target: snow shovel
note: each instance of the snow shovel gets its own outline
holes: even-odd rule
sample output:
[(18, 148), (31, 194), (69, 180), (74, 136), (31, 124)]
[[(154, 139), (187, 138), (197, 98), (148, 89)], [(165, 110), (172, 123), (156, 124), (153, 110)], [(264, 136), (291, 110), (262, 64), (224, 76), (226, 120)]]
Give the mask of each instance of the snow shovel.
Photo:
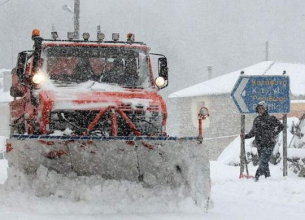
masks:
[[(255, 177), (250, 175), (249, 174), (247, 163), (245, 148), (245, 139), (243, 138), (241, 138), (241, 145), (240, 162), (240, 173), (239, 178), (245, 178), (250, 179)], [(242, 125), (241, 134), (244, 135), (245, 133), (245, 115), (241, 115), (241, 119)], [(244, 165), (246, 168), (246, 174), (242, 173), (244, 172)]]

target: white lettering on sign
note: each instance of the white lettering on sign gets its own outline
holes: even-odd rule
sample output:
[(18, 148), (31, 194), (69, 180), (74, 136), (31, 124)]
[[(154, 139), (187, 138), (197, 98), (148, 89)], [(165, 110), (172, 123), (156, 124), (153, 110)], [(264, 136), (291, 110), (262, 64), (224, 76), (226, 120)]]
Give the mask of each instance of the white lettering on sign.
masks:
[[(268, 110), (271, 111), (277, 111), (281, 109), (282, 107), (282, 105), (273, 103), (272, 104), (268, 104)], [(256, 109), (257, 105), (258, 104), (253, 104), (253, 109)]]
[(252, 79), (251, 82), (252, 85), (265, 86), (277, 86), (275, 85), (286, 86), (288, 84), (287, 80), (260, 80)]

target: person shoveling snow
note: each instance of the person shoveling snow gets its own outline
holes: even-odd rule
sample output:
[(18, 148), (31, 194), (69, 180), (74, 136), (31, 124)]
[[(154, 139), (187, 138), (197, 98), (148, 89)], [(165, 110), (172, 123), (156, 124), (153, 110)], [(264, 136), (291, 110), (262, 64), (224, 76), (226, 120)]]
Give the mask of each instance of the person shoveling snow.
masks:
[(259, 115), (255, 118), (253, 122), (253, 126), (251, 130), (248, 134), (242, 134), (239, 136), (243, 139), (247, 139), (251, 138), (255, 135), (255, 144), (256, 142), (259, 158), (259, 166), (256, 172), (255, 177), (255, 181), (258, 181), (259, 177), (264, 174), (265, 178), (270, 177), (269, 162), (271, 156), (276, 143), (276, 136), (284, 129), (284, 125), (274, 116), (268, 115), (268, 109), (267, 105), (263, 100), (257, 104), (256, 110)]

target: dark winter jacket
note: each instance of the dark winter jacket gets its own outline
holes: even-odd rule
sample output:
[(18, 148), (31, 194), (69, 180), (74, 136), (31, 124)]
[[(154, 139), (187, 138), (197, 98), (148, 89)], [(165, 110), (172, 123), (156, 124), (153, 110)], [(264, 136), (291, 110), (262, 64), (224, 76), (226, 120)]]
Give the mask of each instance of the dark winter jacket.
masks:
[(267, 111), (262, 115), (260, 115), (255, 118), (253, 122), (253, 126), (250, 132), (244, 136), (246, 139), (250, 138), (254, 136), (255, 136), (255, 141), (257, 145), (266, 145), (272, 147), (274, 146), (276, 137), (284, 128), (284, 125), (274, 116), (269, 115)]

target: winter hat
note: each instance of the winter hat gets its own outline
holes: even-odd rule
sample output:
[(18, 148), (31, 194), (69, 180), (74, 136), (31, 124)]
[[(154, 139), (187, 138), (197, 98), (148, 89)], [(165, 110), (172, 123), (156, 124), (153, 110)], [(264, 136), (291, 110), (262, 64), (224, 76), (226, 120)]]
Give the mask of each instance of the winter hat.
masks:
[(265, 101), (262, 101), (258, 103), (256, 107), (256, 111), (258, 114), (258, 107), (260, 106), (264, 108), (266, 112), (267, 110), (268, 112), (268, 106)]

